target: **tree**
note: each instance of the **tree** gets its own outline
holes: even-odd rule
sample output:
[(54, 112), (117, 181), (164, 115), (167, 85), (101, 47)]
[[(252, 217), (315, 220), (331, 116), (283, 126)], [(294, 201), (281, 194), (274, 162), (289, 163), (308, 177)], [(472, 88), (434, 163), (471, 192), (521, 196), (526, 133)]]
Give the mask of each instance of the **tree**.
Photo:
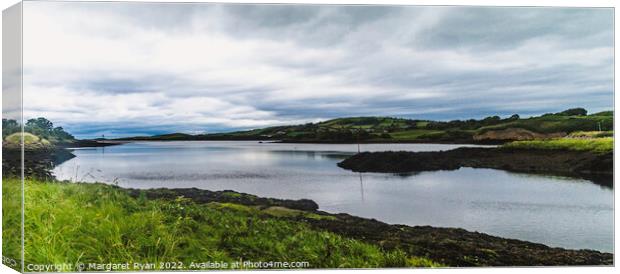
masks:
[(3, 138), (14, 133), (18, 132), (22, 129), (21, 128), (19, 124), (16, 120), (3, 118), (2, 121), (2, 134)]
[(488, 122), (496, 122), (501, 120), (502, 119), (498, 116), (488, 116), (483, 119), (483, 121)]
[(73, 136), (67, 132), (61, 127), (55, 127), (52, 131), (52, 137), (53, 135), (56, 139), (63, 140), (74, 139), (74, 136)]
[(53, 128), (53, 123), (45, 118), (41, 117), (34, 119), (30, 119), (26, 122), (26, 126), (29, 127), (36, 127), (42, 130), (49, 131), (51, 131)]
[(586, 116), (588, 111), (583, 108), (570, 108), (572, 109), (568, 109), (557, 114), (567, 116)]
[(50, 121), (44, 118), (40, 117), (40, 118), (33, 119), (29, 119), (26, 123), (24, 129), (27, 132), (29, 132), (37, 136), (42, 137), (46, 139), (48, 139), (51, 134), (51, 132), (53, 128), (53, 123)]
[(30, 119), (25, 123), (24, 131), (28, 132), (51, 141), (61, 141), (72, 140), (75, 138), (61, 127), (54, 127), (53, 123), (47, 119), (42, 117), (34, 119)]

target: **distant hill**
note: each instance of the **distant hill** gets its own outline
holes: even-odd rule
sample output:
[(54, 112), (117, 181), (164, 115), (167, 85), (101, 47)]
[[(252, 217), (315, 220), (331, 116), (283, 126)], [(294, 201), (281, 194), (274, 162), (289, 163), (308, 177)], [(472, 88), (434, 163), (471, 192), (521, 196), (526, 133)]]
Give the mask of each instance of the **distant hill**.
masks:
[[(613, 131), (613, 111), (600, 112), (588, 115), (586, 110), (581, 108), (574, 108), (556, 113), (549, 113), (538, 117), (522, 118), (515, 114), (509, 117), (490, 116), (479, 120), (471, 119), (467, 120), (439, 121), (421, 120), (386, 117), (357, 117), (339, 118), (316, 123), (310, 123), (298, 125), (279, 126), (236, 132), (192, 135), (179, 133), (151, 136), (143, 136), (118, 139), (122, 140), (275, 140), (285, 142), (310, 142), (341, 143), (364, 142), (431, 142), (458, 143), (503, 142), (512, 139), (526, 139), (530, 136), (561, 136), (580, 131)], [(476, 136), (503, 136), (508, 139), (481, 139)], [(520, 135), (511, 137), (505, 132), (515, 132)], [(501, 133), (503, 129), (503, 134), (492, 134), (496, 131)], [(507, 131), (507, 129), (520, 129)]]

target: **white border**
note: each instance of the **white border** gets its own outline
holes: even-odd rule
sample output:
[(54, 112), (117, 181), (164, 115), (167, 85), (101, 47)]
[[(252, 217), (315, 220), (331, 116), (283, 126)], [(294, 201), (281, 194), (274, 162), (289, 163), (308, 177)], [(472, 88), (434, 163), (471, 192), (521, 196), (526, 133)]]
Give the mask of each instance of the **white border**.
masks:
[[(232, 3), (276, 3), (309, 4), (371, 4), (418, 5), (453, 5), (476, 6), (544, 6), (567, 7), (619, 7), (618, 3), (610, 0), (407, 0), (387, 0), (383, 1), (373, 0), (356, 0), (352, 1), (340, 0), (282, 0), (278, 1), (268, 0), (242, 0), (238, 1), (222, 0), (213, 1), (195, 0), (150, 0), (149, 2), (209, 2)], [(354, 273), (361, 270), (367, 273), (380, 273), (384, 272), (395, 273), (410, 273), (414, 271), (418, 273), (519, 273), (526, 271), (530, 273), (550, 273), (560, 271), (564, 274), (581, 273), (616, 273), (618, 256), (614, 255), (615, 267), (551, 267), (537, 268), (507, 267), (483, 268), (460, 268), (438, 269), (380, 269), (358, 270), (304, 270), (290, 271), (278, 270), (278, 273)], [(0, 9), (4, 10), (19, 1), (13, 0), (0, 0)], [(5, 273), (18, 273), (4, 265), (0, 265), (0, 272)], [(619, 129), (620, 124), (616, 110), (614, 120), (614, 128)], [(619, 164), (614, 154), (614, 170), (618, 170)], [(618, 220), (619, 210), (614, 210), (615, 220)], [(614, 105), (618, 105), (619, 98), (614, 95)], [(616, 238), (615, 247), (616, 252), (620, 249)], [(614, 233), (617, 237), (619, 229), (616, 224)], [(614, 28), (618, 30), (619, 24), (616, 19)], [(617, 19), (618, 9), (614, 9), (614, 15)], [(129, 2), (147, 2), (147, 1), (126, 0)], [(615, 78), (618, 74), (617, 65), (615, 65)], [(87, 2), (99, 2), (95, 0), (81, 0)], [(616, 209), (617, 199), (614, 199), (614, 209)], [(617, 82), (614, 82), (614, 89), (618, 89)], [(615, 45), (618, 41), (618, 36), (615, 36)], [(168, 272), (147, 272), (151, 273), (170, 273)], [(178, 273), (197, 273), (195, 272), (174, 272)], [(616, 137), (615, 147), (619, 142)], [(615, 174), (614, 182), (619, 175)], [(616, 49), (613, 54), (616, 56)], [(220, 273), (224, 271), (214, 271)]]

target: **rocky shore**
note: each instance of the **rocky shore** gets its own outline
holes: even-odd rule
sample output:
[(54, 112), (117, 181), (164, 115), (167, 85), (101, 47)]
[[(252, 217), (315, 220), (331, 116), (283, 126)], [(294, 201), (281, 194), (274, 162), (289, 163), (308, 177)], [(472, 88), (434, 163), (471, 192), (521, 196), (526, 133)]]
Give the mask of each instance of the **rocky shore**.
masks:
[(460, 148), (452, 150), (433, 152), (409, 152), (401, 151), (395, 152), (391, 151), (385, 152), (365, 152), (356, 154), (337, 164), (342, 168), (358, 172), (371, 172), (402, 173), (443, 170), (453, 170), (463, 167), (500, 169), (514, 172), (535, 173), (576, 177), (587, 179), (602, 185), (613, 187), (613, 153), (596, 153), (584, 151), (515, 149), (501, 148)]
[(406, 252), (411, 256), (425, 256), (433, 260), (449, 266), (465, 267), (470, 266), (551, 266), (574, 265), (613, 265), (613, 254), (589, 250), (571, 250), (560, 248), (553, 248), (542, 244), (512, 239), (502, 238), (458, 228), (444, 228), (424, 226), (391, 225), (372, 219), (367, 219), (344, 214), (335, 214), (336, 220), (322, 219), (307, 219), (312, 226), (342, 235), (376, 244), (388, 250), (397, 248)]
[[(127, 189), (131, 196), (136, 197), (143, 195), (150, 199), (174, 199), (180, 196), (191, 199), (197, 203), (235, 203), (254, 207), (267, 212), (277, 206), (281, 212), (289, 208), (288, 213), (277, 218), (291, 218), (317, 229), (329, 231), (343, 236), (379, 245), (386, 250), (400, 249), (411, 256), (427, 257), (448, 266), (551, 266), (574, 265), (613, 265), (613, 254), (589, 250), (571, 250), (560, 248), (554, 248), (541, 244), (492, 236), (487, 234), (456, 228), (441, 228), (426, 226), (391, 225), (373, 219), (369, 219), (343, 214), (332, 214), (318, 210), (318, 205), (310, 200), (288, 200), (259, 197), (229, 190), (223, 191), (211, 191), (192, 188), (190, 189), (151, 189), (147, 190)], [(274, 216), (265, 214), (266, 219)]]

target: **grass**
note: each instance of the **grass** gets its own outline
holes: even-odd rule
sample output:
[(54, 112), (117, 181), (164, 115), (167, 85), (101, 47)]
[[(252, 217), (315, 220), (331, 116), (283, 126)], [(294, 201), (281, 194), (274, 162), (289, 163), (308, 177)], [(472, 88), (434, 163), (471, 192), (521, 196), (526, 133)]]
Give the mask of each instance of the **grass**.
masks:
[(326, 215), (321, 215), (314, 213), (307, 212), (299, 210), (276, 206), (273, 206), (262, 210), (262, 213), (270, 215), (276, 217), (302, 217), (311, 219), (324, 220), (335, 220), (336, 218), (332, 216)]
[(609, 137), (613, 137), (613, 131), (577, 131), (568, 135), (568, 137), (573, 138), (596, 138)]
[[(29, 150), (46, 149), (52, 148), (53, 146), (49, 141), (27, 132), (24, 132), (23, 135), (24, 145), (25, 149)], [(19, 148), (21, 143), (21, 137), (22, 133), (14, 133), (4, 138), (3, 146), (11, 148)]]
[[(143, 196), (136, 198), (129, 196), (121, 189), (101, 184), (81, 184), (25, 180), (25, 264), (30, 264), (131, 263), (153, 263), (156, 270), (166, 269), (159, 263), (168, 262), (180, 262), (187, 267), (192, 262), (234, 262), (242, 260), (259, 261), (307, 262), (309, 268), (361, 268), (374, 267), (439, 266), (428, 259), (410, 256), (399, 250), (385, 251), (375, 245), (343, 237), (330, 232), (315, 230), (297, 219), (291, 218), (313, 213), (274, 207), (263, 209), (228, 203), (196, 204), (187, 199), (180, 197), (173, 201), (147, 199)], [(3, 205), (3, 238), (14, 239), (19, 237), (19, 204), (12, 203), (16, 199), (10, 199)], [(19, 242), (4, 240), (3, 251), (5, 256), (19, 258)], [(3, 183), (3, 195), (18, 192), (20, 187), (19, 179), (5, 179)], [(311, 218), (322, 218), (318, 214), (303, 216)], [(10, 197), (3, 197), (4, 202)]]
[(437, 130), (415, 129), (413, 130), (399, 131), (391, 133), (390, 134), (392, 138), (400, 140), (414, 140), (424, 135), (437, 134), (443, 133), (445, 131)]
[(21, 259), (21, 213), (21, 192), (22, 192), (20, 180), (18, 179), (9, 179), (3, 178), (2, 199), (2, 251), (3, 259), (7, 258), (4, 262), (4, 264), (15, 269), (16, 270), (21, 271), (21, 266), (18, 264)]
[(605, 138), (584, 139), (566, 138), (546, 140), (518, 141), (512, 142), (502, 146), (506, 148), (531, 149), (539, 149), (562, 150), (589, 151), (599, 153), (613, 152), (613, 138), (609, 137), (603, 137)]

